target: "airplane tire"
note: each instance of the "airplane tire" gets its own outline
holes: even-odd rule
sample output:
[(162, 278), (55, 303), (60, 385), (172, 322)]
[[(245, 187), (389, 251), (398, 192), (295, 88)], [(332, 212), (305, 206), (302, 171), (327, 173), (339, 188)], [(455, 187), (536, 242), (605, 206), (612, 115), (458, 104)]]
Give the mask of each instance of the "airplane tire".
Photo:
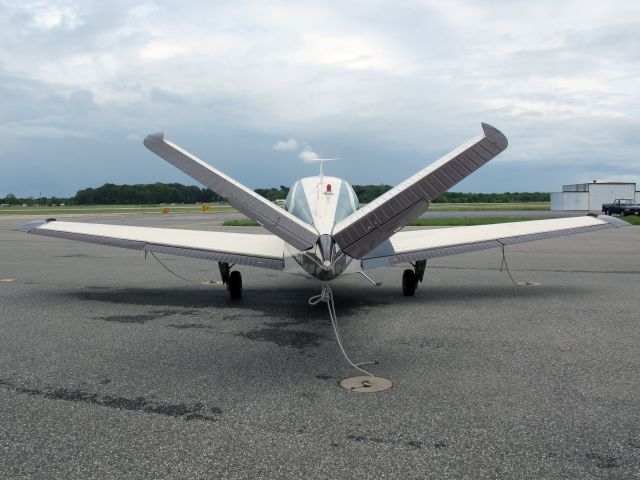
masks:
[(241, 298), (242, 294), (242, 277), (240, 271), (232, 271), (230, 274), (228, 284), (230, 297), (233, 299), (237, 299)]
[(414, 296), (416, 289), (417, 284), (416, 277), (414, 271), (410, 269), (406, 269), (403, 273), (402, 282), (402, 290), (404, 296)]

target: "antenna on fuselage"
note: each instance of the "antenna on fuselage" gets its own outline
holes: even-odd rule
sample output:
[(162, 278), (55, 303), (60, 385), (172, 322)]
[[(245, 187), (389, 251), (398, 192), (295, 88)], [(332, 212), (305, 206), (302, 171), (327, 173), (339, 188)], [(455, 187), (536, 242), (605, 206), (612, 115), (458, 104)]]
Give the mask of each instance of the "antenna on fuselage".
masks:
[(315, 158), (306, 160), (306, 161), (313, 162), (319, 162), (320, 164), (320, 169), (319, 178), (321, 183), (323, 182), (324, 172), (324, 162), (327, 161), (333, 161), (341, 159), (339, 158), (341, 157), (328, 158), (324, 158), (318, 157), (320, 158)]

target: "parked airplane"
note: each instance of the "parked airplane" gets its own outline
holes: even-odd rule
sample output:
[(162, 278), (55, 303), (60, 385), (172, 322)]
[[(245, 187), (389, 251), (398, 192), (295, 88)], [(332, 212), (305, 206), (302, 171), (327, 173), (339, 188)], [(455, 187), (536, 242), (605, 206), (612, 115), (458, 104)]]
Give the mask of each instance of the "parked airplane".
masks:
[(422, 214), (433, 200), (502, 152), (508, 144), (505, 136), (492, 126), (482, 123), (483, 135), (472, 139), (404, 181), (362, 208), (351, 185), (344, 180), (324, 175), (322, 168), (319, 176), (303, 178), (292, 185), (283, 209), (164, 138), (163, 132), (150, 135), (143, 141), (147, 148), (221, 196), (242, 213), (264, 226), (272, 234), (257, 234), (197, 231), (66, 222), (49, 220), (30, 222), (17, 228), (27, 233), (82, 241), (131, 249), (192, 257), (218, 262), (222, 280), (233, 299), (242, 295), (242, 275), (232, 267), (239, 265), (272, 269), (315, 278), (325, 283), (343, 274), (362, 273), (375, 268), (411, 263), (412, 268), (404, 270), (402, 278), (403, 295), (412, 296), (424, 276), (427, 259), (504, 246), (541, 239), (629, 225), (619, 219), (601, 215), (479, 226), (399, 231), (410, 222)]

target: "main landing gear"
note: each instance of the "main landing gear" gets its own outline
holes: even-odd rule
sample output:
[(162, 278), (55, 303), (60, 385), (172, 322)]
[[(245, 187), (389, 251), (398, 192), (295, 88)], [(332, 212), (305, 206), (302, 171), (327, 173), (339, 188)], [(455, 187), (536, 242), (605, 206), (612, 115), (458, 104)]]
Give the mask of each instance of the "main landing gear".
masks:
[(218, 262), (219, 267), (221, 276), (222, 282), (227, 285), (227, 289), (232, 299), (237, 299), (241, 298), (242, 294), (242, 277), (240, 271), (231, 271), (231, 268), (235, 265), (231, 265), (225, 262)]
[(423, 281), (423, 279), (426, 267), (426, 260), (420, 260), (411, 265), (415, 268), (413, 270), (409, 269), (404, 270), (402, 278), (402, 291), (404, 296), (413, 296), (418, 286), (418, 283)]

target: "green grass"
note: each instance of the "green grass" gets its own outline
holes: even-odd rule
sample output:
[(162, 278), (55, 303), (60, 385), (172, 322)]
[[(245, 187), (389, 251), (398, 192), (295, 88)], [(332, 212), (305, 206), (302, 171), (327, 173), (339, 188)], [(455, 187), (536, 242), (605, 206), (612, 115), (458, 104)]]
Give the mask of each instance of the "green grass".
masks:
[(620, 219), (625, 221), (633, 225), (640, 225), (640, 216), (626, 216), (624, 217), (620, 217)]
[[(65, 214), (85, 215), (102, 214), (162, 214), (163, 208), (169, 208), (169, 214), (185, 214), (202, 213), (202, 205), (101, 205), (97, 206), (75, 206), (53, 207), (23, 207), (19, 206), (5, 207), (0, 208), (0, 215), (32, 215), (52, 217)], [(232, 207), (224, 205), (211, 205), (211, 211), (205, 213), (232, 213), (237, 211)]]
[(501, 216), (497, 216), (495, 217), (462, 217), (440, 218), (418, 218), (409, 223), (409, 226), (465, 226), (482, 225), (504, 223), (520, 222), (525, 221), (548, 219), (552, 217), (523, 217)]
[[(76, 215), (111, 214), (161, 214), (163, 208), (169, 208), (169, 214), (194, 213), (202, 213), (201, 205), (159, 205), (107, 205), (85, 206), (43, 207), (31, 207), (13, 206), (0, 208), (0, 215), (30, 215), (51, 217), (68, 214)], [(476, 203), (472, 204), (454, 203), (436, 203), (430, 205), (429, 211), (510, 211), (533, 210), (549, 210), (549, 203)], [(207, 213), (229, 213), (237, 211), (232, 207), (225, 205), (211, 205), (212, 211)]]
[(550, 210), (550, 202), (541, 202), (539, 203), (432, 203), (429, 207), (428, 211), (518, 211), (541, 210)]
[(227, 220), (223, 222), (223, 226), (260, 226), (257, 222), (252, 220), (246, 219), (240, 219), (236, 220)]

